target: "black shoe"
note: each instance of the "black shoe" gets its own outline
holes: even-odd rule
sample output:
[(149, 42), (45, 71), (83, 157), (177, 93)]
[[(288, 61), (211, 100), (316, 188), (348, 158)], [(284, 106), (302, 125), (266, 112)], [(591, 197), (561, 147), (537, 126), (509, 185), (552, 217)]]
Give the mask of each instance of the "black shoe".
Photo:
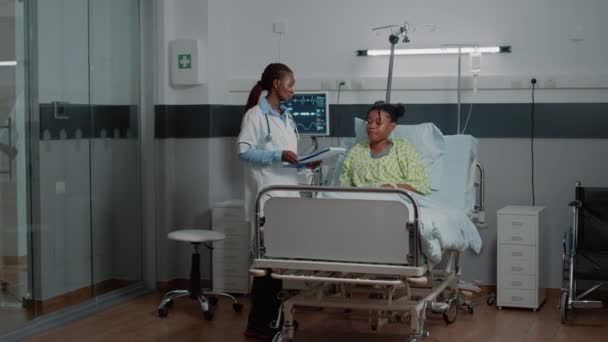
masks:
[(244, 334), (246, 337), (261, 340), (271, 341), (279, 330), (280, 329), (273, 329), (266, 325), (258, 324), (248, 324), (247, 328)]

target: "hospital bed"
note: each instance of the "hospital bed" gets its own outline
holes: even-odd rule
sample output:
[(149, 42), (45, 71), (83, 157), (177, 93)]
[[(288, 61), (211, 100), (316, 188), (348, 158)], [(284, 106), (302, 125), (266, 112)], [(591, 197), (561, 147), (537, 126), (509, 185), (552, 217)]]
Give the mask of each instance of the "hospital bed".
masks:
[[(608, 283), (608, 272), (605, 266), (608, 265), (608, 188), (590, 187), (583, 187), (581, 183), (577, 182), (575, 190), (575, 200), (569, 204), (573, 209), (573, 225), (565, 234), (563, 241), (563, 285), (561, 290), (560, 307), (560, 314), (562, 323), (566, 323), (570, 311), (574, 309), (597, 308), (603, 308), (603, 302), (589, 297), (600, 288)], [(581, 291), (583, 282), (594, 283), (590, 288)]]
[[(277, 328), (282, 321), (282, 327), (273, 341), (292, 341), (295, 334), (294, 314), (296, 307), (302, 306), (369, 310), (370, 327), (374, 330), (389, 322), (409, 321), (408, 342), (430, 335), (424, 326), (428, 309), (441, 314), (448, 325), (456, 319), (459, 304), (460, 252), (470, 248), (479, 253), (481, 241), (471, 218), (482, 219), (483, 170), (476, 160), (476, 141), (473, 137), (456, 136), (452, 147), (460, 145), (455, 140), (468, 140), (467, 156), (453, 156), (464, 170), (451, 170), (445, 174), (461, 174), (464, 180), (461, 188), (470, 190), (475, 203), (468, 204), (470, 211), (456, 204), (456, 210), (438, 196), (434, 199), (428, 199), (400, 189), (376, 188), (273, 186), (260, 191), (256, 205), (255, 244), (251, 275), (300, 282), (305, 288), (294, 296), (283, 301), (277, 320)], [(274, 191), (294, 192), (294, 197), (272, 197)], [(448, 188), (454, 184), (446, 182), (444, 187)], [(471, 198), (470, 194), (463, 194), (463, 198)], [(459, 241), (449, 241), (453, 237)]]

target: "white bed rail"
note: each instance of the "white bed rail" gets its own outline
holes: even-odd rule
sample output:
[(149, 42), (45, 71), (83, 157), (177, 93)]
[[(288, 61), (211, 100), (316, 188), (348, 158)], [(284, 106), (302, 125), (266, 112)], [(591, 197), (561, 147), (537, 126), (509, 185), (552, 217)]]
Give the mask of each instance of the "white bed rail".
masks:
[(475, 161), (475, 166), (478, 172), (477, 173), (478, 178), (473, 183), (476, 190), (476, 196), (474, 208), (473, 218), (474, 222), (478, 228), (486, 228), (488, 227), (485, 221), (485, 171), (482, 164), (478, 161)]

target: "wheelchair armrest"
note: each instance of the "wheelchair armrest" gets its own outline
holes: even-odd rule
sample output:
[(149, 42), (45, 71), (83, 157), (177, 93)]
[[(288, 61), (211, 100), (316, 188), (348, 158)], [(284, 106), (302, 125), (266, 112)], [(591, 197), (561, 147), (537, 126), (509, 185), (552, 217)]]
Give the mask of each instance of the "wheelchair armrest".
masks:
[(569, 202), (569, 206), (571, 207), (575, 207), (580, 208), (582, 206), (582, 202), (580, 200), (577, 200)]

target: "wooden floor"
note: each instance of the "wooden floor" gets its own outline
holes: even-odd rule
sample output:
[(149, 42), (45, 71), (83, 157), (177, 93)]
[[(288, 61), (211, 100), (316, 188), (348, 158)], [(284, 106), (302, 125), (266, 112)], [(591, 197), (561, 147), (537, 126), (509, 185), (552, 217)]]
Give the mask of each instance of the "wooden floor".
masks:
[[(234, 313), (229, 302), (220, 299), (214, 321), (204, 321), (197, 304), (187, 299), (177, 300), (168, 317), (162, 319), (156, 316), (156, 309), (162, 294), (152, 294), (109, 309), (108, 310), (29, 339), (29, 341), (169, 341), (251, 341), (242, 335), (246, 324), (248, 299), (241, 299), (246, 306), (242, 313)], [(455, 323), (447, 327), (440, 316), (432, 316), (427, 319), (427, 326), (431, 336), (423, 340), (428, 342), (443, 341), (494, 341), (517, 342), (548, 341), (578, 341), (583, 342), (608, 341), (608, 310), (580, 311), (568, 325), (560, 324), (556, 298), (549, 298), (547, 302), (536, 314), (529, 310), (509, 309), (498, 310), (483, 303), (477, 306), (473, 316), (461, 310)], [(331, 341), (403, 341), (408, 328), (403, 324), (388, 324), (378, 332), (372, 332), (369, 328), (366, 312), (354, 312), (348, 316), (341, 310), (319, 310), (303, 309), (295, 313), (300, 326), (295, 340), (320, 342)]]

